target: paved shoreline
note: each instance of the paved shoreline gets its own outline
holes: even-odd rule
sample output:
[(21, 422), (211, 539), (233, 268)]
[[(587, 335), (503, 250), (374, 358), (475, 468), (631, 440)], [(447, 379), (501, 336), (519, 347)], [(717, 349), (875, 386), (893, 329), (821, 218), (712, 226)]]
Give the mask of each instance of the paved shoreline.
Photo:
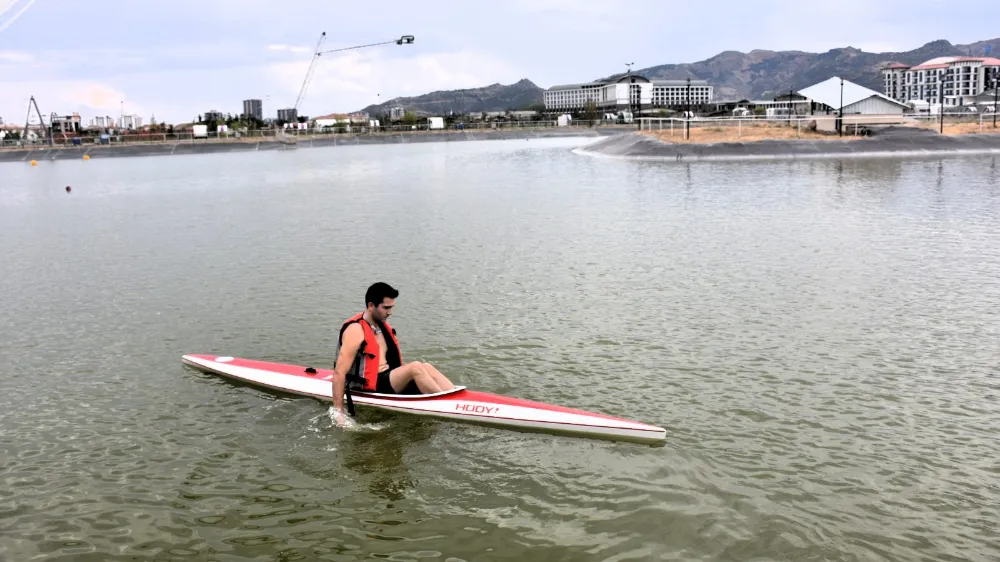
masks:
[(311, 137), (299, 137), (297, 144), (290, 145), (271, 139), (256, 141), (239, 140), (225, 141), (188, 141), (111, 145), (91, 145), (48, 148), (44, 147), (0, 150), (0, 162), (39, 161), (82, 159), (85, 155), (91, 158), (106, 158), (221, 153), (250, 151), (297, 150), (301, 148), (439, 142), (453, 142), (483, 140), (502, 140), (569, 137), (602, 137), (633, 131), (634, 126), (585, 128), (580, 127), (504, 129), (386, 133), (363, 135), (341, 134)]
[(907, 127), (892, 127), (867, 138), (844, 140), (837, 138), (814, 140), (797, 139), (703, 144), (667, 143), (640, 132), (631, 132), (612, 136), (576, 150), (579, 154), (638, 160), (670, 161), (732, 160), (787, 159), (873, 157), (932, 156), (966, 154), (1000, 154), (1000, 134), (940, 135), (933, 131)]

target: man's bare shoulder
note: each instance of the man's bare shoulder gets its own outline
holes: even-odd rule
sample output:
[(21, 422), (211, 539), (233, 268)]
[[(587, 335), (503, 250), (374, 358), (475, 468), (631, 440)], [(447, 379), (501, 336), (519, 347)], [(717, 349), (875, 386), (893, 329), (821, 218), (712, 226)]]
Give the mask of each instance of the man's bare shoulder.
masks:
[(364, 340), (363, 329), (359, 323), (356, 322), (349, 325), (345, 330), (343, 334), (345, 341), (354, 341), (356, 342)]

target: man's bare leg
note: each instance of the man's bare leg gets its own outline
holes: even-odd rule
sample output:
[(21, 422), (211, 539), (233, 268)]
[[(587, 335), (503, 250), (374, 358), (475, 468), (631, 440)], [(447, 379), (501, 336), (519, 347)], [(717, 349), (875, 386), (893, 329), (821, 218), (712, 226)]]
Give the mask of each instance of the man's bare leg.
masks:
[(424, 367), (428, 370), (435, 381), (442, 391), (454, 389), (455, 387), (449, 379), (448, 379), (434, 367), (428, 363), (423, 363)]
[(442, 388), (435, 377), (431, 372), (433, 368), (426, 368), (426, 364), (418, 362), (410, 362), (391, 371), (389, 376), (391, 385), (396, 392), (402, 392), (411, 380), (415, 382), (421, 393), (429, 394), (441, 392)]

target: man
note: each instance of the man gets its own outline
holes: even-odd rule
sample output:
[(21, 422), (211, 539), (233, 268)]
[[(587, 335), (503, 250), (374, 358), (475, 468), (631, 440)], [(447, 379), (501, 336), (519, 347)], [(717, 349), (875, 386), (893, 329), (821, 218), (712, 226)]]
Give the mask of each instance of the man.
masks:
[(333, 372), (332, 383), (333, 388), (332, 397), (338, 426), (346, 423), (343, 410), (345, 387), (350, 382), (350, 388), (359, 391), (389, 394), (428, 394), (453, 389), (454, 385), (429, 363), (416, 362), (403, 363), (396, 332), (387, 322), (393, 311), (398, 291), (385, 283), (377, 282), (368, 288), (365, 297), (366, 309), (342, 323), (338, 340), (338, 355)]

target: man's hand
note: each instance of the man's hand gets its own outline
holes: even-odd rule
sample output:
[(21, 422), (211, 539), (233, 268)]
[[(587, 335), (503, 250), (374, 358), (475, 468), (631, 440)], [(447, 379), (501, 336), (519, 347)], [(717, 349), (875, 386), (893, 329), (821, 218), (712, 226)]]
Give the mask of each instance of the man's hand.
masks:
[(329, 414), (337, 427), (346, 428), (350, 428), (355, 426), (355, 422), (342, 410), (331, 406), (329, 410)]

